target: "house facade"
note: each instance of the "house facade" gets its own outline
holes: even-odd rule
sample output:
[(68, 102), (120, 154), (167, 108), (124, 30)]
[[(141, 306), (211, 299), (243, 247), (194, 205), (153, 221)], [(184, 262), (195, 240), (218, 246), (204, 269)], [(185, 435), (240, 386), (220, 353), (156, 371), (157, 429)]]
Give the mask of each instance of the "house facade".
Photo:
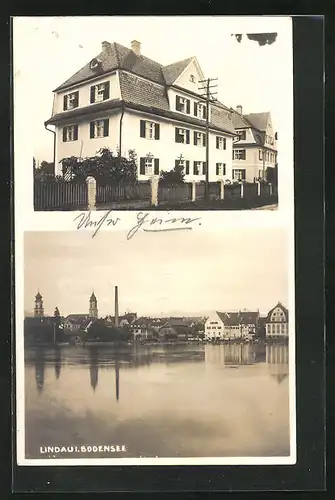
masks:
[(242, 106), (237, 106), (236, 110), (233, 114), (233, 121), (236, 131), (238, 139), (234, 141), (233, 148), (232, 180), (244, 180), (248, 182), (253, 182), (257, 179), (264, 179), (270, 182), (275, 182), (275, 172), (277, 164), (277, 134), (274, 130), (270, 112), (261, 113), (243, 114)]
[(257, 331), (259, 319), (259, 312), (240, 311), (238, 312), (221, 312), (217, 311), (210, 315), (206, 321), (205, 326), (205, 340), (236, 340), (240, 339), (247, 340), (252, 338)]
[(289, 314), (287, 308), (285, 307), (279, 302), (275, 307), (270, 310), (267, 316), (265, 324), (266, 332), (266, 338), (272, 339), (276, 338), (280, 338), (287, 339), (289, 335)]
[[(95, 155), (100, 148), (107, 147), (117, 152), (126, 157), (129, 150), (135, 150), (137, 156), (138, 180), (147, 180), (161, 172), (171, 170), (177, 165), (183, 166), (186, 181), (204, 181), (206, 171), (206, 105), (200, 83), (205, 77), (195, 57), (164, 66), (142, 55), (139, 42), (133, 41), (129, 49), (117, 43), (102, 42), (102, 52), (55, 90), (52, 117), (45, 124), (46, 128), (53, 124), (55, 133), (55, 174), (63, 174), (61, 159), (72, 156), (82, 158)], [(235, 133), (231, 109), (212, 99), (208, 109), (209, 132), (209, 181), (232, 179), (233, 140)]]

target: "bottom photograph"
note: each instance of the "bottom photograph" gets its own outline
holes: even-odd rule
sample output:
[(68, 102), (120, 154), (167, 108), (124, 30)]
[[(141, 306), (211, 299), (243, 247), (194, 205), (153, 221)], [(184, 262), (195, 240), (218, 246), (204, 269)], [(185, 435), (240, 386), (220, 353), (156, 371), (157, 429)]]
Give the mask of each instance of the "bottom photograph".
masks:
[(206, 230), (142, 233), (128, 241), (126, 231), (100, 231), (93, 239), (90, 231), (44, 232), (26, 232), (24, 236), (24, 279), (23, 304), (16, 305), (17, 311), (17, 439), (18, 461), (20, 465), (77, 464), (205, 464), (254, 463), (291, 463), (296, 448), (292, 441), (295, 409), (290, 396), (294, 388), (289, 353), (293, 336), (291, 316), (290, 261), (287, 229), (278, 227), (230, 228), (223, 230)]

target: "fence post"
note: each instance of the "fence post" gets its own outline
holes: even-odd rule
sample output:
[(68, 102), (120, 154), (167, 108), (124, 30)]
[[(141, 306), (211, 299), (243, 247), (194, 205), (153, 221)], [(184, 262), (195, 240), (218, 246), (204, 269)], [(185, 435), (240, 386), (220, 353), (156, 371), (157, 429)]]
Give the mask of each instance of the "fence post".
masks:
[(88, 176), (86, 179), (88, 194), (88, 210), (96, 210), (96, 181), (94, 177)]
[(273, 184), (269, 183), (269, 195), (271, 196), (273, 194), (272, 189), (272, 185)]
[(195, 202), (196, 200), (196, 181), (192, 181), (192, 202)]
[(225, 184), (224, 186), (224, 182), (221, 178), (220, 183), (220, 199), (223, 200), (224, 198), (224, 190)]
[(156, 206), (158, 205), (158, 178), (154, 176), (150, 178), (151, 184), (151, 205)]
[(241, 187), (240, 194), (241, 200), (244, 196), (244, 187), (243, 183), (241, 183)]
[(261, 196), (261, 183), (259, 182), (257, 182), (257, 195), (260, 196)]

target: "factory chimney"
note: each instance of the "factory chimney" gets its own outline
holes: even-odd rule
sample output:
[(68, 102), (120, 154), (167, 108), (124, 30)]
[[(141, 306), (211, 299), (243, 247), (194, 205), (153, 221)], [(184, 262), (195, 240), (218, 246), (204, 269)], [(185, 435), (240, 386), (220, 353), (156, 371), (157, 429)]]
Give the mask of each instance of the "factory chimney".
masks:
[(119, 325), (119, 315), (118, 298), (118, 286), (115, 286), (115, 326), (118, 327)]

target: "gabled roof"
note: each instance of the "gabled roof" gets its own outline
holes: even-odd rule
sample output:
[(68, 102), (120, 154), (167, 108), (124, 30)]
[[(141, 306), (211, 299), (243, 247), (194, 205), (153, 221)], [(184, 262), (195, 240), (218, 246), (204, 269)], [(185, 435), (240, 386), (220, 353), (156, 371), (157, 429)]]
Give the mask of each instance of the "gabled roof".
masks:
[(258, 322), (259, 317), (259, 313), (257, 312), (244, 311), (240, 312), (240, 322), (243, 324), (255, 324), (255, 326)]
[(267, 318), (267, 320), (269, 320), (273, 312), (276, 308), (280, 308), (285, 313), (287, 320), (289, 312), (287, 308), (280, 303), (282, 302), (278, 302), (268, 313)]
[(69, 321), (77, 323), (81, 323), (89, 319), (89, 315), (87, 314), (70, 314), (64, 319)]
[(194, 58), (195, 57), (191, 57), (180, 61), (179, 61), (163, 67), (162, 69), (165, 82), (168, 85), (172, 85)]
[(244, 118), (251, 123), (252, 127), (253, 127), (261, 131), (265, 131), (267, 127), (268, 122), (270, 118), (270, 112), (264, 112), (262, 113), (253, 113), (244, 115)]

